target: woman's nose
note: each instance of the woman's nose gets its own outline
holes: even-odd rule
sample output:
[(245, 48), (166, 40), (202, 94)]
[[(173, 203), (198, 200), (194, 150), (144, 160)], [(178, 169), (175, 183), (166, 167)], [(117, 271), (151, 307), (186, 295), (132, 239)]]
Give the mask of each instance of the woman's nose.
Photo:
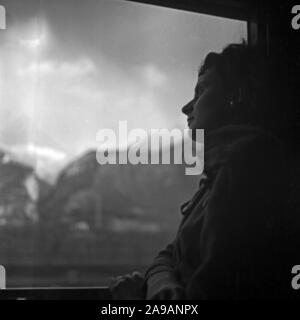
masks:
[(186, 115), (190, 114), (192, 112), (193, 108), (193, 100), (191, 100), (191, 101), (186, 104), (186, 105), (182, 107), (181, 111)]

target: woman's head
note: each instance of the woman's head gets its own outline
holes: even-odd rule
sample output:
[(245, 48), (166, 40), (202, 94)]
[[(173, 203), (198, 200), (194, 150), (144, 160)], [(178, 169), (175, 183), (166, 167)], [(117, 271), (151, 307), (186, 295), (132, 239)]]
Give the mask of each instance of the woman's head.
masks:
[(182, 108), (182, 112), (188, 116), (188, 124), (190, 129), (203, 129), (210, 130), (224, 125), (236, 123), (252, 123), (257, 121), (260, 107), (259, 103), (261, 98), (262, 80), (262, 68), (261, 59), (256, 50), (244, 44), (231, 44), (224, 49), (221, 53), (212, 52), (207, 55), (199, 71), (194, 97), (191, 101)]

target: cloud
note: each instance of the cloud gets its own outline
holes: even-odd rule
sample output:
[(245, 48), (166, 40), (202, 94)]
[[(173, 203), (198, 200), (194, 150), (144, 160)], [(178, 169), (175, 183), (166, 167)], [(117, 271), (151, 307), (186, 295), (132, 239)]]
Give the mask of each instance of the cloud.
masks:
[(18, 69), (18, 74), (22, 76), (27, 75), (41, 76), (46, 75), (58, 77), (72, 77), (85, 76), (96, 72), (97, 69), (93, 61), (87, 58), (82, 58), (78, 60), (71, 62), (63, 62), (49, 61), (35, 62), (24, 68)]
[(59, 65), (55, 68), (54, 68), (57, 73), (60, 74), (65, 75), (70, 77), (77, 76), (83, 76), (88, 75), (94, 73), (97, 69), (94, 63), (91, 59), (85, 58), (84, 58), (74, 62), (64, 62)]
[[(27, 143), (33, 142), (42, 145), (54, 147), (58, 146), (69, 154), (83, 152), (88, 148), (96, 147), (96, 141), (95, 137), (98, 130), (105, 127), (117, 130), (119, 120), (128, 120), (128, 130), (139, 127), (149, 130), (155, 127), (164, 127), (168, 125), (169, 119), (162, 111), (162, 106), (158, 94), (168, 79), (157, 66), (147, 64), (134, 69), (130, 69), (126, 71), (120, 69), (111, 62), (103, 59), (103, 63), (98, 66), (93, 60), (86, 57), (71, 61), (46, 60), (34, 61), (30, 64), (14, 65), (12, 56), (10, 58), (10, 66), (11, 84), (6, 83), (6, 86), (13, 86), (13, 83), (19, 83), (14, 90), (19, 94), (5, 98), (6, 108), (14, 104), (15, 115), (18, 108), (19, 117), (23, 117), (27, 130)], [(12, 126), (6, 132), (6, 136), (15, 134), (16, 126)], [(41, 131), (36, 129), (36, 124), (47, 133), (44, 137), (38, 135)], [(11, 71), (13, 67), (18, 68), (15, 77)], [(53, 141), (49, 141), (49, 136)]]
[(26, 47), (24, 48), (32, 49), (36, 49), (40, 47), (45, 43), (45, 39), (46, 39), (45, 35), (41, 35), (43, 36), (36, 37), (29, 39), (20, 40), (20, 45)]
[(64, 152), (47, 147), (43, 146), (39, 146), (31, 143), (24, 145), (16, 145), (9, 147), (2, 147), (9, 154), (9, 158), (19, 162), (24, 163), (33, 167), (37, 175), (41, 178), (48, 181), (50, 183), (54, 183), (60, 171), (66, 164), (69, 160), (68, 156)]
[[(98, 130), (105, 127), (117, 130), (119, 120), (128, 120), (128, 129), (137, 128), (144, 129), (182, 127), (186, 125), (184, 117), (180, 115), (179, 107), (188, 99), (194, 84), (194, 73), (203, 54), (208, 50), (218, 50), (226, 43), (234, 40), (232, 33), (241, 22), (230, 23), (227, 28), (223, 21), (211, 17), (148, 6), (138, 6), (129, 2), (116, 3), (108, 1), (95, 1), (70, 7), (66, 1), (53, 0), (48, 3), (44, 1), (43, 10), (29, 10), (37, 5), (36, 1), (21, 8), (20, 1), (8, 1), (16, 4), (15, 10), (10, 11), (16, 15), (9, 28), (3, 33), (0, 48), (1, 73), (0, 78), (0, 142), (10, 145), (34, 143), (36, 145), (62, 150), (69, 155), (84, 151), (96, 144), (95, 137)], [(243, 26), (241, 33), (245, 33)]]
[[(13, 143), (35, 143), (49, 147), (60, 148), (70, 155), (84, 152), (87, 148), (96, 147), (96, 134), (102, 127), (117, 129), (119, 120), (127, 120), (129, 129), (140, 127), (148, 130), (154, 127), (166, 127), (170, 119), (162, 112), (162, 103), (159, 96), (162, 89), (167, 82), (167, 76), (154, 64), (146, 64), (133, 68), (122, 68), (100, 54), (96, 62), (89, 55), (69, 60), (61, 60), (57, 57), (46, 58), (44, 53), (38, 54), (27, 52), (27, 58), (22, 57), (24, 52), (20, 49), (4, 56), (7, 77), (3, 89), (4, 95), (0, 114), (9, 114), (8, 124), (3, 142), (15, 141)], [(19, 137), (15, 136), (19, 129), (14, 124), (14, 119), (18, 116), (24, 124), (26, 136), (20, 132)], [(47, 134), (40, 136), (41, 131), (36, 129), (37, 125)]]
[(157, 66), (151, 65), (147, 65), (142, 68), (142, 70), (144, 78), (148, 84), (149, 86), (154, 87), (161, 86), (167, 83), (167, 76), (156, 67)]
[(51, 161), (63, 161), (66, 159), (66, 155), (64, 152), (47, 147), (42, 146), (38, 146), (31, 143), (24, 145), (16, 145), (9, 148), (10, 152), (16, 157), (14, 158), (23, 159), (27, 159), (27, 161), (32, 163), (37, 159), (43, 159)]

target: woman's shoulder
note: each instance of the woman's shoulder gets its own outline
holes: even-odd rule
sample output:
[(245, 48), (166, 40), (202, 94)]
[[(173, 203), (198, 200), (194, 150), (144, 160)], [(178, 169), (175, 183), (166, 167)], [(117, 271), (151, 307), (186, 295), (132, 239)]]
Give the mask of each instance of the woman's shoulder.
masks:
[(207, 169), (214, 168), (219, 168), (223, 166), (240, 166), (245, 169), (250, 167), (250, 164), (260, 164), (262, 167), (268, 164), (272, 166), (284, 163), (284, 153), (282, 144), (278, 138), (271, 132), (257, 127), (241, 125), (231, 125), (219, 129), (209, 136), (207, 140), (208, 149), (205, 159)]
[(249, 161), (262, 162), (262, 163), (271, 161), (273, 163), (284, 160), (284, 150), (282, 142), (271, 132), (257, 127), (249, 127), (241, 129), (240, 135), (237, 135), (235, 139), (230, 140), (227, 146), (227, 158), (229, 162), (238, 160)]
[(236, 140), (231, 142), (228, 147), (228, 151), (226, 167), (231, 179), (238, 181), (247, 181), (248, 186), (252, 185), (261, 190), (263, 193), (275, 188), (280, 190), (286, 186), (286, 160), (283, 145), (279, 139), (272, 133), (266, 130), (255, 128), (250, 134), (243, 136)]

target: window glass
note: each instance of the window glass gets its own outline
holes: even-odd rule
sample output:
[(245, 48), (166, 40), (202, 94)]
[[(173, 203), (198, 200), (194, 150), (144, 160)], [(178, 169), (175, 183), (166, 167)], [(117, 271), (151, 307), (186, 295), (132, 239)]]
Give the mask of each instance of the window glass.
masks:
[(62, 0), (40, 1), (5, 0), (7, 28), (0, 32), (0, 262), (7, 269), (7, 287), (93, 286), (107, 285), (111, 276), (135, 270), (144, 271), (158, 251), (173, 238), (181, 218), (179, 207), (192, 196), (196, 188), (198, 177), (185, 175), (183, 165), (100, 165), (96, 160), (96, 134), (100, 129), (109, 128), (118, 133), (120, 121), (126, 121), (128, 131), (137, 128), (148, 130), (156, 128), (187, 128), (186, 118), (179, 109), (193, 97), (198, 67), (208, 51), (220, 51), (226, 44), (247, 39), (247, 22), (120, 0)]

